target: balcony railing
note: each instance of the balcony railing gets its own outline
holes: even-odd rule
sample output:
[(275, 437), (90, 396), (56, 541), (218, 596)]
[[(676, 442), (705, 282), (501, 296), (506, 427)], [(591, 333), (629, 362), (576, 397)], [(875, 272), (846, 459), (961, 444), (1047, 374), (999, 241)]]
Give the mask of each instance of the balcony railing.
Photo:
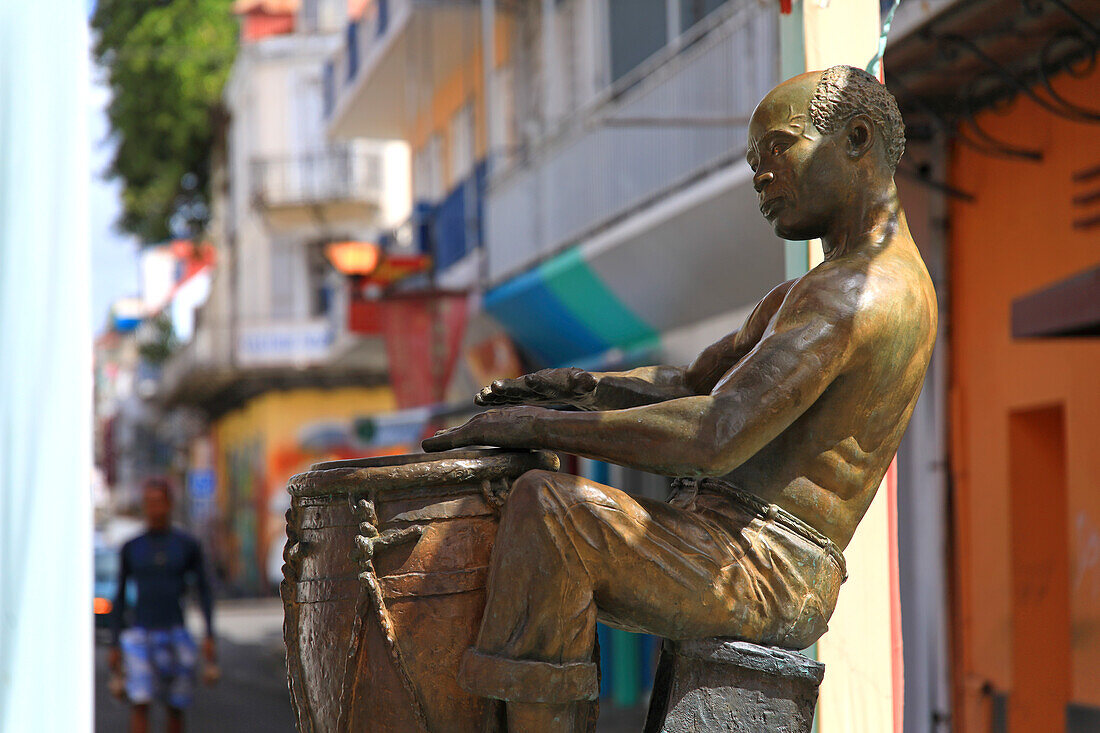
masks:
[(679, 50), (671, 48), (618, 82), (606, 95), (562, 126), (562, 132), (543, 141), (523, 163), (494, 175), (490, 181), (486, 205), (486, 233), (490, 281), (498, 281), (653, 204), (721, 166), (740, 162), (745, 151), (748, 119), (755, 105), (777, 81), (778, 57), (777, 3), (764, 6), (750, 0), (734, 0), (728, 11), (695, 28)]
[(252, 199), (259, 207), (272, 208), (320, 204), (329, 202), (377, 200), (382, 194), (383, 182), (383, 164), (381, 152), (352, 143), (336, 144), (320, 152), (292, 156), (258, 159), (252, 161)]

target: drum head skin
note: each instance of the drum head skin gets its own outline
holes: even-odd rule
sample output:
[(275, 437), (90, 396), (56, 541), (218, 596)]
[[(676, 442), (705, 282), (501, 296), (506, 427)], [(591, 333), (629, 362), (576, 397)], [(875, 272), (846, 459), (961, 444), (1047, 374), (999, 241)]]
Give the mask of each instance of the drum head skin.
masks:
[(518, 451), (495, 448), (486, 449), (468, 449), (431, 453), (421, 453), (329, 461), (313, 464), (309, 470), (313, 471), (343, 468), (372, 468), (394, 466), (403, 466), (416, 463), (432, 463), (448, 460), (473, 460), (508, 455), (520, 457), (538, 453), (546, 453), (542, 451)]
[(339, 494), (370, 495), (374, 493), (474, 484), (504, 480), (510, 482), (529, 470), (557, 471), (561, 465), (557, 455), (548, 451), (519, 451), (499, 449), (483, 449), (387, 456), (316, 463), (311, 470), (292, 477), (287, 486), (292, 497), (302, 498)]

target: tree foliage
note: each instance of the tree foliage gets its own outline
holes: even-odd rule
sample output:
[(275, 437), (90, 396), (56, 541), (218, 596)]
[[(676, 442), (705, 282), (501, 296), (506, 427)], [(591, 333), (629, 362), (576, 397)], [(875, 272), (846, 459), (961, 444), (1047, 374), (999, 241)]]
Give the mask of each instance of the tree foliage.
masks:
[(123, 211), (116, 226), (150, 244), (170, 238), (169, 222), (181, 199), (194, 193), (185, 191), (182, 182), (188, 172), (197, 177), (199, 194), (205, 201), (209, 194), (209, 159), (222, 112), (221, 95), (236, 52), (238, 26), (229, 0), (99, 0), (91, 22), (96, 35), (94, 58), (106, 70), (113, 97), (107, 112), (117, 147), (107, 175), (123, 180)]
[(181, 344), (175, 333), (171, 319), (167, 313), (162, 311), (146, 321), (139, 327), (137, 335), (138, 350), (140, 355), (145, 362), (154, 366), (161, 366)]

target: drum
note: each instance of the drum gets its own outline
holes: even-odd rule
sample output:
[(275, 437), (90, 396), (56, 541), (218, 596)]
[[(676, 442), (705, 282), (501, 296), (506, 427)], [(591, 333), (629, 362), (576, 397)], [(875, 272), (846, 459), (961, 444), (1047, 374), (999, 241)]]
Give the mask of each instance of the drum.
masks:
[(484, 608), (486, 575), (497, 527), (499, 508), (513, 480), (531, 469), (558, 470), (558, 459), (553, 453), (476, 450), (321, 463), (289, 480), (291, 496), (281, 591), (285, 612), (284, 629), (290, 690), (300, 732), (379, 731), (433, 733), (479, 731), (485, 725), (489, 702), (459, 688), (456, 673), (463, 653), (474, 642)]

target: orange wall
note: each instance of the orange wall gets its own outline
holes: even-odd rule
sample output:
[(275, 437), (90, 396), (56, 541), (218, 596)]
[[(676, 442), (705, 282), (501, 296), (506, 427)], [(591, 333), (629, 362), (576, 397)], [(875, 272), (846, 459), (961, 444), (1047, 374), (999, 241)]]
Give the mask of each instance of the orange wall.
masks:
[[(956, 713), (960, 732), (988, 731), (989, 700), (980, 692), (984, 683), (1011, 693), (1013, 686), (1013, 581), (1017, 582), (1016, 616), (1022, 619), (1018, 592), (1026, 567), (1011, 568), (1013, 476), (1028, 475), (1027, 463), (1044, 461), (1043, 449), (1010, 451), (1010, 414), (1059, 404), (1064, 408), (1065, 466), (1063, 545), (1068, 553), (1068, 591), (1053, 596), (1069, 615), (1069, 639), (1056, 622), (1034, 632), (1069, 651), (1071, 699), (1100, 706), (1100, 462), (1100, 339), (1014, 341), (1010, 334), (1010, 303), (1014, 298), (1100, 262), (1100, 229), (1073, 230), (1072, 219), (1100, 212), (1100, 205), (1087, 209), (1071, 205), (1073, 195), (1100, 188), (1100, 181), (1073, 184), (1071, 174), (1100, 164), (1100, 126), (1068, 122), (1021, 98), (1006, 115), (987, 113), (978, 122), (996, 137), (1043, 150), (1041, 164), (988, 157), (956, 143), (952, 155), (951, 184), (977, 195), (976, 203), (953, 202), (950, 210), (951, 304), (950, 316), (952, 469), (955, 485), (956, 591), (954, 601)], [(1100, 72), (1084, 80), (1060, 79), (1055, 86), (1078, 103), (1094, 105), (1100, 98)], [(1054, 485), (1034, 487), (1030, 501), (1058, 500)], [(1009, 694), (1010, 718), (1019, 718)]]

